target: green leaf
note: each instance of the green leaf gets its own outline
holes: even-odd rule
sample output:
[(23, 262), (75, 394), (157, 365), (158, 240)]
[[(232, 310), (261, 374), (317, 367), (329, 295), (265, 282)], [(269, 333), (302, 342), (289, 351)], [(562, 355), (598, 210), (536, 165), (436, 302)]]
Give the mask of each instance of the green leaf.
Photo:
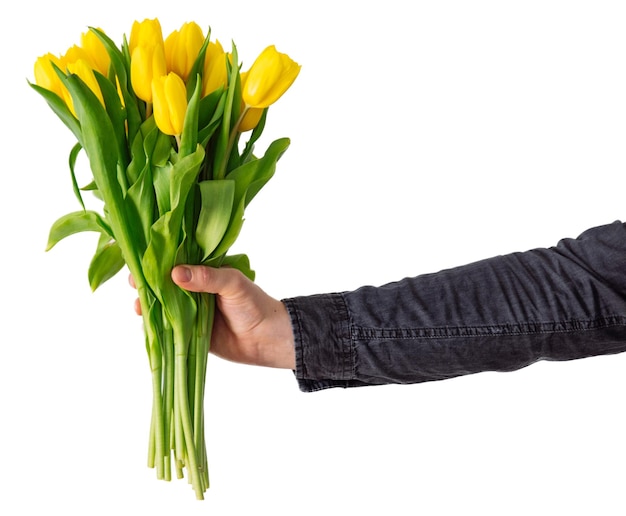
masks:
[(201, 91), (201, 81), (198, 79), (195, 90), (188, 104), (183, 126), (183, 131), (181, 137), (181, 143), (179, 153), (183, 157), (195, 151), (198, 141), (198, 119)]
[(91, 289), (94, 291), (105, 282), (113, 277), (122, 269), (125, 264), (120, 247), (115, 241), (110, 241), (107, 240), (105, 244), (99, 244), (95, 254), (90, 264), (88, 271), (88, 277)]
[(287, 149), (290, 143), (289, 138), (282, 138), (271, 143), (263, 157), (246, 163), (235, 169), (228, 174), (227, 178), (235, 180), (237, 186), (236, 191), (236, 202), (241, 198), (245, 199), (244, 203), (246, 207), (260, 190), (273, 176), (277, 162)]
[(153, 171), (153, 184), (155, 192), (158, 211), (159, 215), (162, 215), (171, 210), (170, 189), (172, 171), (173, 165), (169, 162), (162, 166), (155, 167)]
[(118, 81), (124, 102), (128, 127), (128, 141), (132, 142), (142, 122), (142, 117), (139, 110), (136, 96), (134, 94), (130, 85), (130, 65), (124, 54), (106, 34), (98, 29), (90, 27), (90, 30), (95, 33), (104, 45), (111, 60), (111, 66)]
[(196, 310), (195, 302), (188, 292), (184, 291), (174, 284), (170, 274), (180, 247), (178, 243), (181, 232), (180, 222), (173, 219), (174, 211), (169, 211), (154, 223), (150, 232), (151, 237), (147, 248), (142, 258), (142, 268), (146, 281), (157, 298), (161, 303), (176, 335), (177, 352), (186, 353), (193, 326)]
[(169, 277), (171, 269), (173, 268), (178, 247), (180, 228), (172, 223), (172, 212), (170, 211), (158, 219), (152, 226), (150, 232), (150, 238), (145, 252), (142, 258), (142, 268), (147, 282), (157, 298), (163, 303), (165, 303), (165, 284), (170, 281)]
[(239, 235), (243, 225), (244, 219), (244, 199), (242, 198), (234, 207), (229, 223), (228, 228), (222, 239), (216, 249), (213, 250), (213, 256), (220, 256), (226, 253), (235, 242)]
[(206, 260), (216, 248), (222, 239), (228, 227), (231, 218), (235, 191), (235, 182), (227, 179), (225, 180), (213, 180), (203, 181), (199, 183), (199, 187), (201, 196), (201, 207), (195, 234), (196, 239), (203, 252), (202, 261)]
[[(173, 149), (172, 137), (157, 130), (157, 138), (151, 150), (150, 159), (151, 163), (156, 166), (161, 166), (168, 162)], [(145, 152), (149, 152), (147, 148)]]
[(78, 142), (72, 149), (69, 156), (69, 165), (71, 176), (73, 189), (74, 193), (82, 207), (85, 211), (85, 205), (82, 198), (75, 174), (75, 165), (77, 157), (82, 147)]
[(193, 325), (193, 319), (195, 312), (195, 302), (171, 281), (170, 273), (176, 261), (184, 234), (182, 224), (188, 196), (194, 184), (204, 157), (204, 150), (199, 146), (195, 152), (184, 157), (173, 164), (170, 174), (170, 196), (171, 210), (157, 219), (150, 229), (150, 236), (146, 250), (141, 260), (145, 278), (155, 295), (163, 305), (174, 327), (174, 331), (180, 333), (180, 338), (184, 340), (188, 337), (187, 332)]
[(98, 213), (91, 211), (77, 211), (65, 215), (61, 217), (54, 222), (49, 233), (48, 242), (46, 247), (46, 251), (51, 249), (61, 240), (73, 234), (89, 231), (105, 233), (111, 236), (111, 231), (106, 223)]
[(190, 99), (197, 86), (196, 81), (201, 83), (199, 79), (203, 72), (206, 52), (210, 41), (211, 29), (209, 28), (201, 49), (200, 49), (188, 76), (189, 80), (187, 85), (188, 89), (188, 96)]
[(137, 132), (131, 146), (131, 154), (132, 158), (126, 170), (126, 174), (129, 185), (133, 185), (137, 180), (146, 166), (147, 164), (147, 159), (146, 154), (144, 151), (144, 135), (142, 130)]
[(132, 160), (127, 169), (128, 180), (131, 185), (137, 180), (145, 167), (162, 166), (166, 164), (170, 157), (173, 147), (173, 140), (170, 136), (163, 133), (158, 130), (155, 122), (154, 117), (149, 117), (141, 126), (135, 137), (132, 146)]
[(273, 141), (262, 158), (249, 162), (239, 167), (228, 174), (227, 179), (235, 180), (235, 193), (232, 213), (228, 228), (222, 240), (213, 252), (213, 256), (219, 256), (226, 253), (235, 242), (243, 226), (245, 208), (261, 189), (272, 178), (278, 160), (289, 146), (289, 139), (285, 138)]
[(251, 135), (241, 155), (241, 163), (245, 163), (253, 157), (252, 154), (255, 144), (262, 134), (265, 126), (268, 110), (268, 108), (265, 108), (259, 121), (256, 126), (253, 130)]
[(130, 160), (129, 150), (126, 139), (126, 112), (121, 102), (116, 86), (108, 79), (96, 71), (93, 72), (99, 85), (104, 100), (107, 113), (109, 117), (116, 136), (116, 140), (118, 151), (118, 155), (126, 169)]
[(81, 191), (97, 191), (97, 186), (95, 182), (95, 181), (92, 180), (91, 182), (83, 187), (80, 188)]
[(226, 96), (226, 89), (222, 87), (204, 97), (200, 100), (200, 104), (198, 118), (198, 126), (201, 130), (205, 127), (212, 124), (215, 120), (219, 120), (223, 112)]
[(81, 143), (88, 157), (95, 181), (104, 200), (107, 219), (113, 232), (113, 236), (120, 246), (131, 273), (139, 287), (144, 282), (139, 262), (140, 251), (137, 247), (137, 238), (142, 232), (141, 222), (129, 216), (125, 207), (122, 188), (118, 181), (118, 155), (114, 129), (106, 111), (96, 96), (77, 75), (69, 75), (64, 81), (72, 97), (78, 118), (81, 122), (82, 134)]
[(133, 214), (133, 217), (141, 221), (142, 230), (141, 239), (137, 242), (139, 249), (144, 249), (149, 235), (150, 229), (154, 221), (155, 197), (154, 189), (152, 179), (152, 170), (147, 163), (142, 172), (137, 180), (129, 189), (125, 198), (128, 212)]
[(217, 119), (212, 122), (212, 123), (207, 125), (200, 130), (198, 134), (198, 141), (201, 146), (206, 147), (210, 139), (214, 134), (219, 127), (221, 120)]
[(170, 177), (171, 182), (170, 197), (172, 210), (180, 210), (181, 216), (189, 192), (197, 177), (205, 155), (203, 148), (198, 145), (194, 153), (184, 156), (174, 164)]
[(223, 179), (226, 174), (227, 164), (230, 158), (231, 150), (236, 146), (231, 146), (231, 128), (233, 124), (233, 117), (236, 121), (239, 115), (239, 102), (235, 102), (235, 99), (240, 99), (240, 93), (241, 85), (238, 64), (238, 57), (237, 48), (233, 42), (231, 55), (233, 65), (227, 60), (230, 70), (222, 123), (218, 134), (213, 157), (213, 163), (214, 177), (217, 179)]
[(43, 97), (56, 115), (60, 118), (63, 123), (70, 129), (80, 143), (82, 138), (81, 127), (79, 122), (67, 106), (63, 99), (53, 92), (37, 85), (29, 82), (29, 85)]
[(247, 255), (243, 254), (237, 254), (223, 257), (221, 262), (221, 266), (226, 266), (238, 269), (248, 278), (252, 281), (256, 280), (255, 279), (255, 271), (251, 268), (250, 261)]

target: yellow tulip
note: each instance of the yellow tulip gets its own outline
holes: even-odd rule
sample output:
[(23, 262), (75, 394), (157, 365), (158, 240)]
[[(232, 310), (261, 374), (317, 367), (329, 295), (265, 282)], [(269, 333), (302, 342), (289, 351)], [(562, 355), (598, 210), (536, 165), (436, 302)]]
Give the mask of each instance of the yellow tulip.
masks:
[(129, 51), (131, 56), (136, 47), (141, 45), (150, 47), (163, 45), (163, 38), (161, 26), (159, 20), (155, 18), (156, 19), (146, 19), (141, 22), (135, 21), (132, 26), (129, 44)]
[(68, 63), (68, 70), (70, 73), (78, 75), (99, 99), (104, 104), (103, 96), (99, 85), (96, 79), (93, 68), (89, 62), (83, 59), (80, 59), (73, 63)]
[(257, 58), (249, 70), (245, 82), (242, 86), (242, 97), (244, 102), (248, 107), (265, 108), (277, 101), (286, 91), (296, 79), (301, 67), (287, 55), (278, 52), (273, 45), (266, 48)]
[(73, 63), (81, 59), (90, 62), (90, 57), (86, 50), (80, 46), (74, 45), (68, 49), (64, 55), (60, 58), (63, 64), (63, 68), (64, 70), (68, 63)]
[(107, 76), (110, 64), (110, 57), (104, 45), (97, 35), (92, 31), (87, 31), (81, 35), (81, 45), (85, 52), (88, 56), (93, 68), (102, 74)]
[(204, 37), (202, 29), (194, 22), (182, 24), (180, 31), (174, 31), (165, 39), (165, 54), (168, 71), (173, 71), (186, 82), (190, 72), (204, 42)]
[(163, 45), (151, 45), (153, 46), (143, 45), (136, 46), (131, 55), (131, 71), (130, 69), (131, 84), (136, 95), (141, 99), (149, 103), (153, 102), (152, 85), (153, 79), (166, 75), (167, 72)]
[[(100, 87), (97, 81), (90, 63), (86, 60), (80, 57), (79, 59), (66, 65), (69, 73), (77, 75), (90, 89), (98, 98), (104, 106), (104, 102)], [(64, 88), (63, 91), (63, 97), (68, 107), (69, 107), (73, 114), (76, 114), (71, 96), (68, 90)]]
[(239, 132), (245, 132), (253, 129), (257, 126), (264, 111), (264, 108), (246, 108), (244, 112), (238, 127)]
[(35, 83), (39, 86), (53, 92), (63, 98), (63, 91), (64, 87), (59, 76), (53, 67), (53, 64), (63, 70), (63, 65), (61, 61), (58, 57), (48, 53), (38, 58), (35, 63), (34, 68)]
[(226, 61), (226, 55), (220, 42), (216, 40), (215, 42), (210, 42), (206, 50), (203, 72), (202, 83), (203, 81), (202, 95), (205, 96), (222, 87), (226, 86), (228, 81), (228, 73)]
[(158, 77), (167, 73), (163, 38), (161, 26), (159, 20), (155, 19), (146, 19), (141, 22), (135, 21), (132, 26), (129, 42), (129, 52), (131, 56), (131, 84), (137, 96), (148, 103), (152, 103), (152, 90), (151, 85), (153, 78)]
[(187, 94), (185, 84), (181, 77), (171, 71), (169, 74), (153, 79), (152, 86), (153, 106), (155, 121), (159, 129), (164, 133), (170, 135), (177, 136), (181, 134), (183, 130), (184, 121), (187, 109)]
[(53, 64), (64, 72), (78, 75), (98, 98), (100, 102), (104, 104), (103, 98), (100, 87), (95, 77), (92, 66), (80, 47), (72, 47), (63, 57), (57, 57), (49, 53), (38, 58), (35, 63), (34, 72), (36, 84), (48, 90), (53, 92), (63, 99), (68, 107), (74, 115), (76, 114), (71, 96), (69, 92), (55, 70)]

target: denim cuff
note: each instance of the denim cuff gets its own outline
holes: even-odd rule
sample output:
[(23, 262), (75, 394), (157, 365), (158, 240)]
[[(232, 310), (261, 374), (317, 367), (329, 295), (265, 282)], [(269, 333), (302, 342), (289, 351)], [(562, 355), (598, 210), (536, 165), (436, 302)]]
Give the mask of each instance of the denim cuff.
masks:
[(339, 293), (333, 293), (282, 299), (291, 319), (295, 343), (296, 368), (294, 373), (301, 391), (312, 392), (334, 387), (352, 387), (361, 384), (355, 378), (355, 357), (350, 332), (350, 318), (343, 295)]

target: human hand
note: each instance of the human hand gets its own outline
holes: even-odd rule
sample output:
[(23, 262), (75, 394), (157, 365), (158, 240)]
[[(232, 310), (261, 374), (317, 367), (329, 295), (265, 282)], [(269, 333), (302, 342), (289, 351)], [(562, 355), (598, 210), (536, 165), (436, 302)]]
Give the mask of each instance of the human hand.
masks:
[[(216, 294), (216, 308), (210, 351), (217, 356), (237, 363), (291, 369), (295, 369), (294, 339), (290, 319), (284, 304), (268, 295), (259, 287), (234, 268), (214, 268), (203, 266), (181, 265), (174, 268), (172, 272), (172, 280), (180, 287), (193, 292), (203, 292)], [(134, 308), (139, 315), (142, 310), (137, 300)]]

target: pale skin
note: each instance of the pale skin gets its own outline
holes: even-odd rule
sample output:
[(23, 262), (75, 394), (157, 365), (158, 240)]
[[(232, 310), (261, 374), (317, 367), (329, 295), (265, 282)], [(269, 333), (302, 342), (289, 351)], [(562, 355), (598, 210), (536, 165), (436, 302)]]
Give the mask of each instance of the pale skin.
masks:
[[(202, 292), (216, 294), (217, 307), (211, 344), (211, 352), (224, 359), (238, 363), (295, 370), (295, 357), (294, 338), (290, 318), (284, 305), (281, 301), (270, 296), (236, 269), (226, 268), (219, 269), (202, 266), (183, 265), (175, 267), (172, 271), (172, 280), (180, 287), (192, 292)], [(135, 303), (135, 312), (142, 314), (138, 299)]]

